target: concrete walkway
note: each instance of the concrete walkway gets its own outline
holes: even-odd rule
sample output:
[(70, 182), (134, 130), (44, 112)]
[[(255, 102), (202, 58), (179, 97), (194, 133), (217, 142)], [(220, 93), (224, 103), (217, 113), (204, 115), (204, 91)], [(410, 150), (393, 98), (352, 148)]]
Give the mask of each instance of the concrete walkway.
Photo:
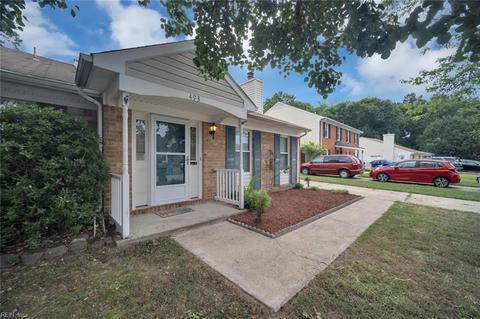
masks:
[(384, 198), (385, 200), (397, 198), (393, 200), (410, 203), (435, 207), (454, 210), (480, 213), (480, 202), (448, 198), (425, 195), (417, 194), (411, 194), (409, 197), (408, 193), (388, 191), (375, 189), (344, 185), (326, 183), (316, 182), (310, 182), (311, 186), (316, 186), (322, 189), (347, 189), (350, 193), (368, 197)]
[(180, 244), (248, 293), (275, 311), (279, 309), (294, 296), (344, 251), (358, 236), (387, 211), (394, 202), (398, 201), (480, 213), (480, 203), (473, 202), (422, 195), (410, 195), (406, 193), (371, 189), (351, 186), (312, 182), (310, 184), (325, 189), (347, 189), (351, 193), (366, 197), (365, 198), (333, 213), (276, 239), (272, 239), (228, 222), (217, 223), (178, 234), (174, 237)]
[(276, 311), (296, 294), (315, 277), (318, 273), (324, 269), (341, 253), (367, 228), (385, 212), (394, 201), (398, 199), (398, 194), (389, 194), (384, 198), (365, 198), (334, 213), (275, 239), (269, 238), (254, 232), (227, 222), (223, 222), (182, 233), (174, 237), (180, 244), (258, 300)]

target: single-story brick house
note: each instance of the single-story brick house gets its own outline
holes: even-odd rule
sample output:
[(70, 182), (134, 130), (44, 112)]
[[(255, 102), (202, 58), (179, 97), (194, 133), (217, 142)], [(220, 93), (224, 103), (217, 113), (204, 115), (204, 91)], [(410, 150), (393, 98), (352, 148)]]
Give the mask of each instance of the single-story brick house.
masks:
[[(268, 116), (263, 114), (263, 83), (251, 74), (246, 82), (239, 86), (228, 74), (223, 80), (205, 80), (193, 63), (195, 49), (192, 40), (80, 55), (76, 66), (9, 49), (2, 48), (2, 86), (7, 83), (11, 91), (1, 90), (1, 100), (16, 99), (58, 106), (73, 114), (83, 116), (82, 110), (96, 111), (96, 118), (90, 119), (103, 140), (103, 153), (112, 177), (104, 194), (104, 207), (119, 226), (123, 237), (128, 237), (131, 215), (198, 200), (219, 200), (243, 207), (244, 188), (253, 178), (257, 188), (273, 189), (296, 184), (299, 179), (299, 138), (308, 132), (307, 128)], [(27, 94), (30, 86), (41, 91), (38, 96), (52, 96), (69, 93), (65, 98), (56, 100), (46, 99), (41, 101)], [(23, 94), (15, 94), (16, 88), (26, 85)], [(33, 77), (37, 83), (25, 82)], [(64, 87), (49, 86), (51, 82)], [(70, 100), (75, 100), (79, 104), (71, 105)]]

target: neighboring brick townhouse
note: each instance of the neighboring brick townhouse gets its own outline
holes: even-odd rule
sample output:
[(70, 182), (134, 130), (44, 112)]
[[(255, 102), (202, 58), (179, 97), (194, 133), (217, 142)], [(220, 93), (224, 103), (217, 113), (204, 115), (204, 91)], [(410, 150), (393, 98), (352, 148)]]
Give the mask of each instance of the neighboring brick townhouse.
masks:
[[(359, 146), (359, 139), (362, 131), (327, 117), (324, 117), (314, 113), (303, 110), (281, 102), (278, 102), (265, 113), (272, 117), (309, 128), (310, 130), (306, 135), (302, 137), (300, 143), (303, 144), (309, 142), (319, 143), (326, 148), (328, 155), (335, 154), (348, 154), (357, 156), (358, 158), (363, 159), (364, 149)], [(301, 162), (305, 161), (302, 155)]]

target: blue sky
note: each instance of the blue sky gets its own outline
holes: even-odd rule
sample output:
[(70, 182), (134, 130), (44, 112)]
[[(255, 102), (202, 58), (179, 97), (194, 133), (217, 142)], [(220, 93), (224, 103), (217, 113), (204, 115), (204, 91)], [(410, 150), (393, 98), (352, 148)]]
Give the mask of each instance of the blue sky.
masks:
[[(152, 0), (147, 9), (137, 5), (136, 1), (108, 0), (82, 0), (80, 1), (68, 1), (70, 5), (78, 5), (80, 10), (75, 18), (70, 17), (69, 10), (51, 9), (47, 8), (41, 9), (35, 3), (27, 3), (25, 14), (29, 21), (21, 34), (23, 41), (22, 49), (31, 53), (35, 46), (39, 55), (61, 60), (72, 63), (80, 52), (87, 53), (158, 43), (176, 41), (172, 38), (166, 38), (159, 22), (164, 12), (158, 0)], [(437, 59), (451, 53), (446, 49), (433, 49), (424, 54), (414, 46), (414, 42), (410, 39), (403, 43), (399, 44), (389, 59), (383, 60), (378, 56), (363, 59), (353, 55), (347, 56), (345, 63), (338, 69), (343, 73), (342, 84), (325, 100), (313, 89), (308, 87), (302, 74), (292, 74), (285, 79), (278, 71), (269, 68), (254, 74), (263, 81), (265, 88), (265, 99), (279, 90), (295, 95), (300, 100), (317, 105), (321, 103), (332, 104), (338, 102), (372, 96), (400, 101), (406, 93), (414, 92), (428, 97), (423, 88), (400, 83), (400, 80), (415, 76), (420, 70), (433, 68)], [(240, 83), (246, 79), (246, 70), (235, 67), (230, 70), (233, 77)]]

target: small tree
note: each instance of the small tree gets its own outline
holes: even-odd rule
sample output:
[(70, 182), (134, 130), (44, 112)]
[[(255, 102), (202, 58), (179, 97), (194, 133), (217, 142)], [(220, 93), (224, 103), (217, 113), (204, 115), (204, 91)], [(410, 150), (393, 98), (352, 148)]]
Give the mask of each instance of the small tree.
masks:
[(33, 248), (37, 247), (43, 238), (53, 235), (75, 233), (80, 231), (91, 224), (100, 203), (100, 196), (108, 176), (108, 169), (99, 148), (100, 141), (96, 135), (88, 130), (84, 122), (53, 108), (43, 108), (31, 105), (19, 105), (17, 106), (5, 106), (0, 109), (0, 171), (1, 201), (0, 222), (1, 248), (24, 243)]
[(301, 152), (306, 155), (305, 156), (305, 161), (310, 161), (316, 157), (320, 155), (326, 154), (326, 149), (321, 145), (317, 143), (312, 142), (308, 142), (306, 143), (301, 145)]

